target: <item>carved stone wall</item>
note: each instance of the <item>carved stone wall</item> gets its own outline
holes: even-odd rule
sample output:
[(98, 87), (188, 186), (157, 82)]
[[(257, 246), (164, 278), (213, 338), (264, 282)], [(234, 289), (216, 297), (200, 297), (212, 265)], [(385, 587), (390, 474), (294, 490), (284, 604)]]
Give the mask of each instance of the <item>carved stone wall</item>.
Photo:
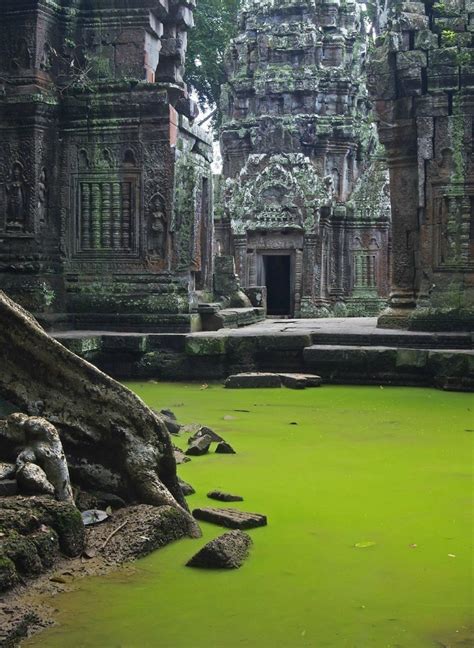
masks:
[(225, 253), (234, 252), (242, 286), (249, 287), (263, 275), (256, 270), (263, 256), (275, 251), (290, 256), (292, 292), (291, 315), (311, 317), (336, 313), (362, 314), (377, 311), (387, 295), (390, 216), (383, 161), (376, 156), (376, 133), (370, 122), (370, 109), (364, 84), (365, 74), (366, 36), (358, 5), (354, 1), (343, 4), (314, 0), (307, 1), (245, 0), (240, 17), (240, 34), (229, 47), (226, 60), (228, 80), (222, 93), (224, 118), (221, 135), (225, 182), (221, 192), (223, 207), (217, 227), (218, 245)]
[(393, 219), (393, 267), (389, 308), (380, 319), (380, 326), (409, 326), (419, 328), (474, 328), (474, 166), (473, 162), (474, 68), (473, 3), (461, 0), (451, 0), (441, 3), (411, 2), (389, 6), (389, 22), (378, 41), (370, 63), (370, 89), (375, 102), (380, 137), (386, 148), (389, 168)]
[[(171, 3), (160, 0), (105, 0), (99, 4), (86, 0), (5, 0), (0, 8), (0, 234), (0, 286), (51, 326), (161, 330), (190, 330), (194, 319), (193, 293), (195, 284), (208, 285), (212, 255), (211, 142), (192, 122), (197, 113), (182, 79), (188, 30), (193, 24), (193, 3), (182, 0)], [(186, 179), (179, 173), (181, 150), (186, 149), (189, 165), (199, 169), (186, 209), (176, 206), (174, 196)], [(188, 244), (198, 250), (204, 269), (190, 256), (181, 255), (180, 229), (189, 229)]]

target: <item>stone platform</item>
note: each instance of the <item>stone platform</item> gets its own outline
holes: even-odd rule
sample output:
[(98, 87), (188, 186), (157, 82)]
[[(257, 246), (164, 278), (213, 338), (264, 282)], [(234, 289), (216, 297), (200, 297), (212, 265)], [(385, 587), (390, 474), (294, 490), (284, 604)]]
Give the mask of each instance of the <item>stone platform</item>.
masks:
[(81, 331), (56, 333), (55, 337), (72, 350), (119, 379), (194, 380), (222, 380), (235, 372), (264, 371), (296, 373), (317, 373), (327, 383), (356, 384), (432, 385), (447, 389), (474, 390), (474, 333), (414, 332), (376, 328), (376, 318), (333, 318), (309, 320), (269, 320), (241, 328), (188, 334), (151, 334)]

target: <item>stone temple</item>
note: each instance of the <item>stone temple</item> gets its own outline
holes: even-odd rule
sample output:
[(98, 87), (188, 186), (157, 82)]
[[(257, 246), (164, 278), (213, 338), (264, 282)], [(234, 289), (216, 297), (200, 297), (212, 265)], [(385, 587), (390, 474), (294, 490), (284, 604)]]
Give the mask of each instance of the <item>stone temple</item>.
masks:
[(0, 288), (30, 311), (50, 330), (120, 331), (168, 335), (245, 326), (265, 317), (265, 302), (270, 316), (310, 318), (380, 314), (378, 326), (424, 330), (467, 331), (474, 329), (473, 4), (466, 1), (389, 3), (376, 19), (379, 36), (374, 40), (360, 3), (348, 0), (242, 0), (237, 36), (226, 53), (227, 82), (223, 87), (221, 141), (224, 174), (213, 183), (211, 138), (197, 124), (198, 111), (183, 80), (188, 34), (193, 25), (194, 0), (0, 0)]
[(216, 232), (219, 249), (226, 254), (233, 254), (242, 287), (267, 286), (268, 314), (301, 317), (377, 313), (389, 290), (390, 210), (387, 173), (371, 120), (365, 83), (366, 35), (358, 4), (350, 0), (343, 4), (333, 0), (246, 0), (240, 15), (240, 34), (231, 44), (227, 53), (228, 80), (223, 95), (224, 120), (221, 132), (224, 180), (220, 189), (223, 207), (216, 216)]
[(213, 149), (208, 136), (192, 124), (197, 112), (182, 80), (188, 30), (193, 24), (193, 1), (149, 0), (2, 0), (0, 31), (0, 287), (51, 327), (133, 330), (192, 330), (195, 320), (195, 292), (212, 287), (212, 195), (210, 163)]

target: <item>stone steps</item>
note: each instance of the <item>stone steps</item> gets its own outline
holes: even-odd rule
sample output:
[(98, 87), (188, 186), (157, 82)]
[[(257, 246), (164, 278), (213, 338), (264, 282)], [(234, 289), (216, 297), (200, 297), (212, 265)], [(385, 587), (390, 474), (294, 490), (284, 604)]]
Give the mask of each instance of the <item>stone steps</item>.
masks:
[(333, 333), (315, 332), (310, 335), (314, 345), (353, 346), (382, 346), (404, 348), (457, 349), (473, 349), (473, 338), (471, 333), (458, 333), (404, 332), (400, 333), (394, 332), (384, 332), (380, 329), (375, 329), (371, 334), (357, 333)]
[(334, 345), (313, 345), (304, 349), (303, 354), (304, 365), (307, 371), (314, 371), (321, 375), (324, 382), (339, 383), (413, 385), (433, 385), (446, 389), (474, 391), (474, 349), (432, 349), (380, 346)]

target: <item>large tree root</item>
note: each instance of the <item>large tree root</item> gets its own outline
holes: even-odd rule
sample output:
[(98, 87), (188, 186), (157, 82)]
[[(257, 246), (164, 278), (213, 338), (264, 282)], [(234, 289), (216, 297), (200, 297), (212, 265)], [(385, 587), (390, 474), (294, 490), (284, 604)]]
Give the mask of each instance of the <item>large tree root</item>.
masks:
[[(31, 416), (42, 416), (57, 427), (70, 466), (78, 463), (98, 465), (120, 478), (119, 491), (130, 500), (156, 505), (169, 505), (188, 510), (178, 482), (172, 444), (165, 424), (161, 417), (149, 409), (140, 398), (89, 363), (77, 356), (46, 334), (34, 318), (0, 291), (0, 394)], [(199, 528), (189, 515), (190, 533), (195, 535)]]

